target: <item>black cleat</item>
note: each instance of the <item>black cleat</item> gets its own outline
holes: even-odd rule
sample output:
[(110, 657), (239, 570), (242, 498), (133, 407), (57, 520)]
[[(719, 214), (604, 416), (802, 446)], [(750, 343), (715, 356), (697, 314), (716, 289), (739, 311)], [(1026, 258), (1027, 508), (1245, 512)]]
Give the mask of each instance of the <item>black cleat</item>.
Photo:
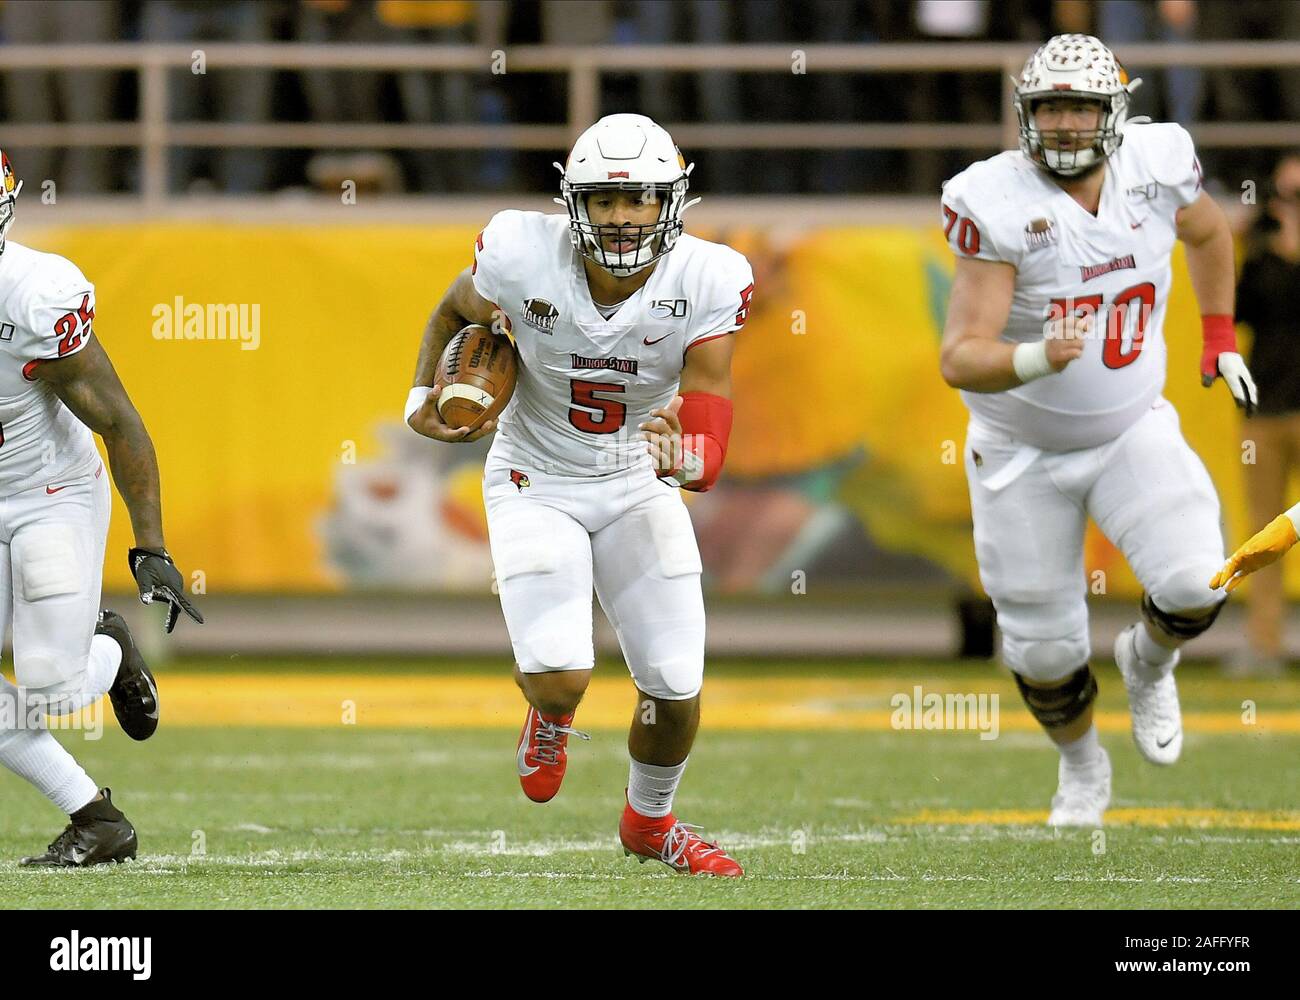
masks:
[(111, 790), (105, 787), (102, 791), (103, 798), (91, 802), (70, 816), (71, 822), (49, 847), (44, 855), (20, 859), (20, 866), (54, 868), (81, 867), (135, 859), (137, 851), (137, 837), (133, 826), (111, 801)]
[(108, 692), (116, 717), (123, 731), (134, 740), (143, 741), (152, 736), (158, 727), (159, 715), (158, 690), (154, 679), (133, 641), (124, 619), (115, 612), (103, 610), (95, 630), (96, 634), (106, 634), (116, 640), (123, 650), (122, 660), (116, 679)]

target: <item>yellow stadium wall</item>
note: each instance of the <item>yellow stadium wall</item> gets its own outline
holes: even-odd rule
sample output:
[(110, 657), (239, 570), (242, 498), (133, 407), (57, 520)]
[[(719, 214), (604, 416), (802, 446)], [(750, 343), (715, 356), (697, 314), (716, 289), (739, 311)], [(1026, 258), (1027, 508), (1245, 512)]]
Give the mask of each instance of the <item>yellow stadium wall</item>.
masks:
[[(374, 428), (399, 418), (424, 320), (448, 282), (469, 260), (474, 227), (369, 226), (307, 227), (178, 223), (60, 228), (20, 234), (32, 246), (72, 258), (97, 286), (96, 329), (151, 430), (162, 463), (167, 543), (185, 568), (204, 572), (209, 590), (322, 590), (342, 586), (324, 560), (314, 523), (331, 502), (334, 474), (352, 442), (360, 461), (383, 450)], [(953, 264), (936, 226), (814, 229), (795, 236), (749, 229), (713, 234), (751, 255), (757, 275), (755, 307), (736, 359), (736, 423), (728, 467), (736, 476), (800, 472), (862, 448), (870, 455), (862, 481), (888, 483), (886, 491), (865, 490), (854, 508), (883, 545), (923, 555), (963, 578), (975, 581), (964, 478), (959, 458), (966, 412), (938, 375), (938, 312)], [(1245, 536), (1241, 423), (1223, 386), (1203, 390), (1198, 379), (1199, 329), (1195, 304), (1180, 255), (1166, 326), (1171, 367), (1166, 393), (1179, 409), (1186, 435), (1206, 462), (1224, 500), (1230, 543)], [(171, 306), (178, 297), (188, 304), (233, 303), (260, 308), (260, 343), (251, 351), (234, 341), (156, 339), (156, 306)], [(1138, 588), (1121, 559), (1094, 531), (1088, 542), (1088, 568), (1107, 570), (1110, 593), (1135, 594)], [(124, 554), (131, 540), (125, 511), (116, 496), (105, 585), (129, 587)]]

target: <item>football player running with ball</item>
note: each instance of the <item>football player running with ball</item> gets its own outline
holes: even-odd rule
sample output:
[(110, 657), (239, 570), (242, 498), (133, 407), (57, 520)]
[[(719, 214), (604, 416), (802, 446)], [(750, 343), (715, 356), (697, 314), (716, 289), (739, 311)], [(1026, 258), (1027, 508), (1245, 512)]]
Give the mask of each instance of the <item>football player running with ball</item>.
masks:
[(163, 546), (158, 465), (149, 435), (91, 327), (95, 312), (95, 288), (69, 260), (5, 240), (21, 187), (2, 152), (3, 179), (0, 185), (0, 635), (12, 623), (15, 685), (0, 677), (0, 764), (32, 783), (71, 820), (43, 855), (22, 859), (24, 867), (81, 867), (136, 857), (137, 836), (130, 822), (47, 729), (47, 716), (66, 716), (96, 703), (107, 693), (122, 729), (135, 740), (145, 740), (156, 730), (159, 719), (158, 689), (121, 616), (98, 608), (110, 510), (109, 485), (91, 432), (102, 436), (112, 476), (129, 511), (136, 543), (127, 556), (143, 602), (164, 601), (168, 606), (166, 629), (170, 632), (181, 609), (200, 623), (203, 619), (186, 598), (182, 577)]
[(516, 662), (515, 678), (529, 704), (516, 756), (520, 783), (529, 799), (545, 803), (559, 791), (567, 760), (575, 713), (593, 671), (592, 588), (614, 628), (637, 691), (628, 745), (632, 762), (619, 834), (626, 853), (663, 861), (681, 873), (740, 876), (741, 866), (672, 815), (673, 800), (698, 728), (705, 631), (700, 555), (680, 489), (707, 491), (721, 472), (732, 420), (730, 369), (735, 334), (746, 320), (754, 280), (747, 260), (733, 249), (682, 233), (690, 169), (667, 132), (643, 115), (619, 114), (603, 118), (580, 136), (562, 170), (561, 190), (568, 215), (505, 210), (493, 217), (476, 242), (474, 263), (456, 278), (427, 323), (406, 413), (413, 429), (440, 442), (470, 441), (496, 429), (492, 420), (472, 431), (443, 424), (437, 408), (436, 366), (449, 338), (469, 323), (509, 332), (519, 354), (518, 381), (485, 464), (484, 493), (497, 584)]
[(1203, 323), (1202, 381), (1208, 386), (1221, 375), (1239, 406), (1254, 409), (1255, 387), (1235, 346), (1233, 243), (1226, 217), (1202, 189), (1200, 169), (1189, 134), (1176, 124), (1126, 122), (1132, 83), (1109, 50), (1091, 35), (1056, 35), (1031, 56), (1015, 86), (1021, 147), (973, 165), (943, 186), (942, 221), (957, 263), (942, 345), (942, 375), (961, 395), (971, 414), (965, 456), (981, 580), (997, 611), (1005, 659), (1030, 710), (1060, 749), (1059, 784), (1048, 822), (1054, 826), (1098, 826), (1110, 800), (1111, 766), (1091, 717), (1098, 686), (1091, 671), (1083, 545), (1088, 516), (1123, 553), (1144, 588), (1140, 620), (1120, 633), (1113, 651), (1126, 687), (1137, 749), (1152, 763), (1173, 764), (1182, 750), (1182, 724), (1174, 674), (1181, 645), (1211, 627), (1226, 596), (1205, 586), (1224, 560), (1218, 498), (1204, 466), (1182, 437), (1177, 412), (1163, 397), (1167, 349), (1162, 330), (1171, 284), (1170, 256), (1175, 240), (1182, 240)]

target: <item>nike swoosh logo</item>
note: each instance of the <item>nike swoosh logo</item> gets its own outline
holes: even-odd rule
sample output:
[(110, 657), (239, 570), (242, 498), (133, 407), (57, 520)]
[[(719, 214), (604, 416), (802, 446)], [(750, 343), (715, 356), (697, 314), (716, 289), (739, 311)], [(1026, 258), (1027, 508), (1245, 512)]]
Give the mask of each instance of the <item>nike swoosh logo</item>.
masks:
[(151, 712), (145, 713), (148, 718), (155, 720), (159, 719), (159, 702), (156, 684), (150, 682), (149, 686), (150, 688), (152, 700), (154, 701), (155, 709)]
[(89, 851), (74, 849), (71, 850), (71, 857), (73, 861), (77, 866), (81, 866), (89, 855)]
[(67, 488), (67, 483), (63, 486), (57, 487), (51, 487), (47, 485), (46, 490), (48, 495), (53, 495), (62, 490)]
[(517, 753), (517, 768), (519, 776), (524, 777), (529, 776), (539, 770), (539, 767), (530, 767), (525, 760), (525, 755), (528, 748), (527, 743), (521, 740)]
[(1162, 741), (1157, 741), (1157, 746), (1162, 749), (1166, 747), (1170, 744), (1177, 734), (1175, 733), (1169, 736), (1166, 740)]
[(652, 341), (647, 338), (643, 338), (643, 345), (648, 346), (652, 346), (672, 336), (671, 330), (670, 333)]

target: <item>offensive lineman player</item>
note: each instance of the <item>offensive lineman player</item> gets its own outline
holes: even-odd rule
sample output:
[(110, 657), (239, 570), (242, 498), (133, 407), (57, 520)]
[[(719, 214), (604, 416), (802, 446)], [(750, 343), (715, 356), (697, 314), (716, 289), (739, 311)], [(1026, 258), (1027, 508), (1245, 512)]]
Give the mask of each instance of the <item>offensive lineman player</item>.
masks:
[(158, 724), (158, 690), (120, 614), (98, 611), (111, 495), (91, 431), (103, 437), (112, 476), (131, 516), (136, 545), (129, 551), (129, 563), (143, 602), (166, 601), (168, 633), (181, 610), (203, 622), (185, 596), (183, 580), (163, 546), (157, 462), (149, 436), (92, 328), (96, 295), (93, 286), (69, 260), (5, 240), (22, 184), (16, 181), (7, 156), (0, 152), (0, 499), (0, 636), (11, 622), (16, 686), (0, 676), (0, 764), (29, 781), (71, 818), (44, 855), (22, 859), (24, 867), (81, 867), (136, 857), (137, 839), (132, 825), (45, 726), (45, 717), (66, 715), (98, 702), (107, 692), (122, 729), (136, 741), (151, 737)]
[(516, 661), (515, 679), (530, 704), (516, 753), (524, 794), (541, 803), (557, 794), (565, 768), (571, 727), (593, 667), (592, 587), (614, 628), (639, 695), (629, 736), (630, 774), (619, 834), (626, 853), (662, 860), (680, 873), (740, 876), (740, 865), (674, 818), (671, 805), (698, 727), (705, 631), (698, 548), (678, 487), (706, 491), (719, 477), (731, 425), (730, 368), (734, 337), (746, 320), (753, 283), (751, 268), (741, 253), (682, 233), (689, 171), (670, 135), (644, 115), (618, 114), (603, 118), (579, 137), (562, 172), (561, 191), (569, 216), (505, 210), (493, 217), (476, 242), (475, 263), (459, 275), (429, 318), (405, 415), (413, 429), (440, 442), (472, 441), (495, 429), (491, 421), (473, 432), (444, 425), (437, 413), (436, 365), (449, 338), (470, 322), (506, 329), (520, 351), (518, 381), (485, 465), (484, 492), (496, 579)]
[(1170, 255), (1175, 239), (1182, 240), (1204, 326), (1203, 383), (1222, 375), (1238, 405), (1253, 410), (1256, 390), (1235, 345), (1233, 243), (1226, 217), (1204, 191), (1191, 138), (1177, 124), (1126, 123), (1132, 84), (1107, 47), (1089, 35), (1055, 36), (1031, 56), (1015, 86), (1021, 148), (975, 164), (945, 184), (942, 200), (945, 231), (958, 261), (942, 345), (942, 375), (961, 394), (971, 414), (965, 456), (980, 574), (1003, 632), (1003, 655), (1031, 712), (1060, 749), (1059, 784), (1048, 822), (1055, 826), (1100, 825), (1110, 797), (1111, 766), (1091, 718), (1097, 685), (1091, 672), (1082, 545), (1087, 516), (1120, 548), (1143, 586), (1142, 620), (1121, 632), (1113, 650), (1128, 693), (1135, 744), (1147, 761), (1171, 765), (1181, 753), (1182, 723), (1173, 672), (1183, 643), (1211, 627), (1225, 596), (1205, 586), (1224, 559), (1218, 499), (1205, 468), (1181, 436), (1177, 413), (1161, 395), (1167, 360), (1162, 328), (1171, 282)]

